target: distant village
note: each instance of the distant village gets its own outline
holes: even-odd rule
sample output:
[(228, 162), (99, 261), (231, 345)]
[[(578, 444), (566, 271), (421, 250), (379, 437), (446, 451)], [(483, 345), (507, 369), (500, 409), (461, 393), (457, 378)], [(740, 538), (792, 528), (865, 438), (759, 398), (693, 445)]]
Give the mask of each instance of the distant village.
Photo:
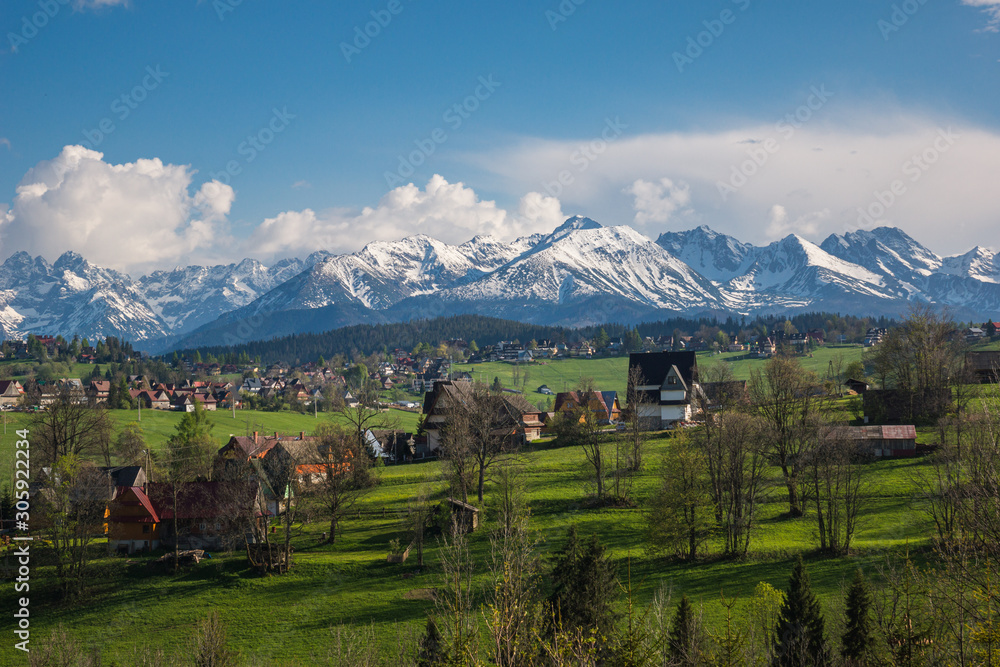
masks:
[[(778, 354), (804, 355), (827, 343), (861, 342), (866, 348), (878, 345), (887, 333), (886, 328), (869, 328), (860, 341), (848, 341), (845, 335), (831, 342), (820, 328), (800, 333), (788, 324), (767, 332), (730, 334), (716, 327), (705, 327), (694, 335), (608, 337), (603, 330), (592, 340), (557, 342), (549, 340), (505, 341), (479, 347), (476, 342), (450, 338), (434, 346), (423, 344), (410, 351), (396, 349), (385, 355), (356, 356), (351, 361), (339, 354), (295, 366), (279, 361), (266, 366), (245, 356), (227, 359), (175, 356), (168, 362), (155, 362), (111, 336), (92, 347), (85, 339), (68, 341), (60, 336), (31, 335), (25, 340), (7, 340), (0, 344), (0, 359), (18, 362), (40, 361), (42, 373), (31, 366), (0, 366), (0, 375), (29, 375), (27, 380), (0, 379), (0, 409), (42, 410), (65, 391), (79, 404), (117, 408), (192, 411), (196, 401), (207, 411), (238, 409), (325, 411), (357, 401), (348, 387), (352, 373), (362, 372), (382, 389), (383, 406), (419, 412), (423, 394), (442, 381), (465, 380), (492, 381), (474, 374), (476, 363), (503, 362), (517, 365), (550, 360), (607, 358), (632, 354), (670, 351), (742, 353), (746, 358), (766, 359)], [(969, 326), (963, 333), (969, 344), (1000, 337), (1000, 327), (991, 320), (979, 326)], [(93, 365), (94, 371), (86, 378), (60, 377), (46, 372), (46, 361), (52, 366), (67, 366), (72, 363)], [(503, 387), (509, 393), (530, 393), (525, 383), (518, 387)], [(554, 390), (541, 385), (533, 393), (555, 397)], [(555, 398), (535, 401), (541, 409), (550, 409)]]

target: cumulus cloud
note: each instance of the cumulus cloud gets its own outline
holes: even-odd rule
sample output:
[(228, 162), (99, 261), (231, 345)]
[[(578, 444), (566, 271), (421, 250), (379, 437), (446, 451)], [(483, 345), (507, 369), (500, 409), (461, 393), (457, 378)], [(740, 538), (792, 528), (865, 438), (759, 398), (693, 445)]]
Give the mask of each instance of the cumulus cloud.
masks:
[(656, 183), (639, 179), (632, 183), (626, 191), (634, 197), (633, 207), (635, 211), (634, 222), (639, 225), (645, 225), (652, 222), (659, 223), (667, 223), (678, 210), (688, 206), (691, 202), (690, 189), (686, 184), (682, 183), (677, 185), (669, 178), (662, 178)]
[(192, 169), (188, 166), (165, 164), (159, 159), (139, 159), (132, 163), (112, 164), (104, 161), (102, 153), (79, 146), (66, 146), (55, 159), (40, 162), (25, 175), (17, 187), (14, 199), (4, 218), (0, 218), (0, 242), (6, 247), (41, 255), (51, 260), (68, 250), (77, 252), (96, 264), (132, 272), (210, 257), (214, 246), (227, 241), (226, 218), (235, 197), (232, 188), (216, 181), (207, 182), (191, 194)]
[(981, 8), (991, 17), (985, 30), (992, 32), (997, 32), (1000, 28), (1000, 0), (962, 0), (963, 5)]
[[(704, 224), (752, 243), (772, 242), (790, 224), (811, 241), (821, 241), (826, 235), (878, 224), (897, 226), (939, 254), (959, 253), (994, 239), (1000, 208), (995, 196), (995, 174), (1000, 172), (1000, 132), (964, 123), (880, 109), (870, 110), (854, 107), (838, 116), (832, 106), (822, 118), (797, 118), (795, 124), (742, 124), (715, 131), (683, 132), (621, 136), (583, 170), (575, 170), (568, 158), (580, 141), (523, 140), (512, 145), (465, 157), (471, 164), (489, 172), (510, 196), (530, 190), (545, 191), (560, 173), (568, 170), (572, 176), (558, 194), (563, 206), (583, 211), (605, 225), (644, 221), (647, 235)], [(690, 203), (660, 222), (680, 200), (659, 179), (668, 172), (673, 185), (683, 183)], [(895, 184), (902, 190), (883, 211), (876, 205)], [(778, 202), (787, 214), (783, 224), (771, 224), (772, 207)], [(867, 217), (861, 214), (871, 209), (878, 215)]]
[(434, 175), (422, 189), (411, 183), (394, 189), (382, 197), (376, 206), (357, 211), (338, 209), (318, 213), (311, 209), (284, 212), (263, 221), (245, 244), (246, 251), (273, 256), (299, 255), (321, 249), (333, 252), (353, 251), (372, 240), (394, 240), (418, 234), (424, 234), (449, 243), (462, 243), (477, 235), (486, 234), (506, 240), (539, 230), (549, 231), (563, 219), (558, 199), (531, 192), (521, 199), (517, 214), (498, 207), (494, 201), (481, 200), (473, 190), (460, 182), (450, 183), (440, 175)]
[(829, 209), (825, 209), (808, 213), (791, 220), (785, 207), (776, 203), (770, 210), (768, 222), (767, 232), (770, 237), (775, 239), (782, 238), (790, 234), (794, 234), (806, 237), (815, 237), (822, 223), (831, 216)]

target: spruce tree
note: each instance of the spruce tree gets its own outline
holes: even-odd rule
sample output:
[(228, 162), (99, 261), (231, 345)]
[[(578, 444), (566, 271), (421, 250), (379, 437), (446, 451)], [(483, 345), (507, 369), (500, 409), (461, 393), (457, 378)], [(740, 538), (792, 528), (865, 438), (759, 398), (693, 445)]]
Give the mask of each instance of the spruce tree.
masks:
[(811, 589), (809, 578), (803, 562), (800, 556), (793, 569), (784, 602), (781, 608), (775, 630), (773, 666), (778, 667), (827, 667), (831, 662), (824, 636), (824, 621), (818, 600)]
[(842, 638), (842, 647), (841, 654), (848, 664), (857, 665), (866, 665), (870, 663), (872, 650), (875, 644), (875, 631), (871, 616), (872, 598), (870, 589), (862, 572), (859, 568), (847, 593), (846, 604), (846, 628)]
[(425, 635), (421, 638), (417, 660), (417, 667), (434, 667), (440, 665), (446, 665), (449, 660), (446, 647), (441, 633), (434, 618), (430, 615), (427, 620)]
[(613, 605), (618, 593), (617, 583), (612, 565), (604, 547), (594, 534), (585, 546), (580, 542), (575, 526), (570, 529), (567, 542), (557, 556), (550, 575), (554, 585), (550, 601), (564, 631), (579, 629), (585, 633), (594, 629), (600, 636), (608, 637), (615, 621)]
[(699, 661), (699, 644), (696, 625), (693, 610), (686, 595), (683, 595), (680, 602), (670, 631), (668, 643), (669, 655), (673, 664), (685, 667), (697, 665)]

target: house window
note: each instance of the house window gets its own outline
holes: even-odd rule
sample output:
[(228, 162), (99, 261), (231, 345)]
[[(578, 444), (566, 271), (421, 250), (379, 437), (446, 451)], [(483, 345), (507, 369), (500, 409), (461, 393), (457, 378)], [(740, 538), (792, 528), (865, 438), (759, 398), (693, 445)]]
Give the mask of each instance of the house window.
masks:
[(216, 523), (215, 521), (215, 530), (217, 531), (221, 530), (221, 522), (217, 521)]
[(668, 385), (676, 385), (677, 383), (677, 378), (674, 376), (670, 376), (667, 381)]
[(202, 533), (203, 532), (206, 530), (206, 524), (204, 523), (200, 523), (199, 525), (199, 529)]
[(143, 534), (148, 534), (150, 531), (150, 527), (147, 523), (142, 526), (142, 530)]

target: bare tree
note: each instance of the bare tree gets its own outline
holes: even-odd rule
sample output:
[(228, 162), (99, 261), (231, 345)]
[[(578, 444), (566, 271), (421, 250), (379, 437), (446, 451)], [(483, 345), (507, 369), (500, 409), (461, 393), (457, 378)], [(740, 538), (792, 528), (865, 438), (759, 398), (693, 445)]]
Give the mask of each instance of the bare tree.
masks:
[(490, 652), (495, 664), (507, 667), (529, 666), (534, 663), (537, 652), (536, 637), (541, 621), (541, 609), (539, 589), (539, 558), (536, 548), (536, 541), (529, 533), (530, 510), (527, 505), (522, 468), (517, 463), (506, 463), (498, 467), (497, 476), (496, 504), (497, 526), (490, 536), (491, 550), (490, 569), (492, 586), (482, 613), (491, 638)]
[(118, 435), (114, 442), (113, 450), (120, 464), (134, 465), (142, 460), (147, 448), (143, 432), (140, 426), (137, 422), (130, 422), (125, 427)]
[(342, 519), (351, 508), (378, 483), (373, 472), (367, 449), (339, 426), (323, 423), (315, 434), (319, 439), (320, 471), (316, 480), (310, 482), (309, 491), (330, 518), (329, 543), (334, 543)]
[(704, 452), (710, 486), (711, 496), (716, 519), (720, 524), (723, 520), (724, 472), (726, 463), (725, 448), (722, 441), (721, 421), (722, 416), (745, 406), (746, 398), (742, 383), (736, 381), (730, 366), (723, 364), (714, 364), (698, 370), (702, 380), (703, 391), (694, 393), (697, 410), (703, 415), (703, 425), (695, 433), (696, 442)]
[(474, 484), (478, 501), (482, 502), (490, 468), (505, 459), (516, 450), (517, 433), (520, 425), (519, 408), (503, 395), (491, 393), (485, 385), (480, 384), (456, 383), (452, 392), (447, 425), (443, 430), (442, 447), (450, 469), (453, 483), (466, 503), (470, 489)]
[[(571, 444), (580, 446), (587, 462), (588, 477), (594, 488), (597, 502), (604, 502), (607, 496), (605, 484), (609, 466), (612, 462), (607, 455), (607, 444), (605, 436), (601, 432), (598, 417), (589, 406), (584, 405), (560, 415), (556, 427), (557, 435)], [(561, 429), (564, 433), (558, 434)]]
[(810, 480), (812, 484), (821, 550), (841, 554), (848, 554), (864, 500), (868, 497), (861, 461), (865, 453), (844, 427), (823, 427), (819, 446), (808, 454)]
[(37, 503), (42, 517), (42, 529), (49, 543), (55, 566), (55, 572), (62, 596), (68, 598), (77, 596), (83, 592), (88, 575), (89, 549), (95, 535), (100, 533), (109, 494), (108, 480), (104, 474), (77, 454), (69, 453), (59, 457), (44, 479)]
[(710, 536), (713, 526), (712, 516), (713, 512), (704, 451), (686, 440), (680, 433), (671, 443), (664, 457), (660, 472), (660, 485), (651, 500), (647, 515), (647, 539), (651, 553), (670, 553), (693, 560), (697, 557), (700, 545)]
[(814, 417), (818, 410), (817, 383), (814, 375), (801, 367), (797, 360), (778, 356), (769, 359), (762, 371), (756, 369), (752, 371), (749, 390), (752, 403), (769, 425), (773, 463), (780, 467), (787, 490), (790, 515), (800, 516), (804, 513), (805, 500), (802, 496), (807, 492), (802, 475), (806, 454), (816, 439), (816, 423)]
[(766, 492), (767, 448), (769, 429), (760, 417), (743, 413), (734, 412), (720, 415), (718, 425), (720, 446), (718, 456), (719, 497), (721, 509), (719, 513), (724, 540), (724, 550), (727, 555), (743, 556), (748, 553), (759, 506)]
[(441, 641), (441, 651), (448, 661), (442, 664), (463, 665), (475, 665), (478, 653), (479, 629), (473, 601), (473, 588), (474, 562), (471, 556), (466, 535), (453, 517), (449, 534), (441, 539), (439, 549), (442, 572), (442, 579), (435, 602), (435, 613), (431, 620), (440, 633)]
[(227, 635), (225, 627), (220, 618), (218, 612), (213, 610), (208, 616), (199, 622), (192, 644), (193, 663), (198, 667), (225, 667), (234, 666), (238, 663), (236, 654), (227, 647)]
[(341, 399), (334, 407), (334, 411), (345, 424), (345, 427), (356, 445), (362, 451), (366, 449), (365, 435), (368, 430), (375, 429), (394, 429), (398, 427), (398, 420), (390, 417), (388, 412), (383, 412), (380, 403), (380, 386), (373, 380), (365, 376), (348, 382), (348, 388), (357, 402), (353, 405), (345, 402)]
[(68, 390), (64, 389), (53, 403), (49, 405), (47, 410), (38, 413), (32, 418), (31, 429), (35, 448), (39, 450), (39, 458), (44, 465), (53, 465), (62, 457), (67, 455), (82, 456), (101, 455), (105, 460), (106, 465), (110, 466), (110, 446), (112, 426), (107, 412), (103, 407), (89, 408), (72, 400)]
[(644, 385), (646, 381), (639, 366), (629, 367), (628, 376), (626, 406), (622, 414), (621, 419), (625, 426), (625, 430), (621, 434), (621, 439), (628, 444), (625, 449), (627, 453), (627, 467), (637, 473), (642, 470), (645, 445), (648, 438), (648, 431), (643, 427), (642, 418), (645, 408), (653, 404), (647, 393), (637, 388)]

